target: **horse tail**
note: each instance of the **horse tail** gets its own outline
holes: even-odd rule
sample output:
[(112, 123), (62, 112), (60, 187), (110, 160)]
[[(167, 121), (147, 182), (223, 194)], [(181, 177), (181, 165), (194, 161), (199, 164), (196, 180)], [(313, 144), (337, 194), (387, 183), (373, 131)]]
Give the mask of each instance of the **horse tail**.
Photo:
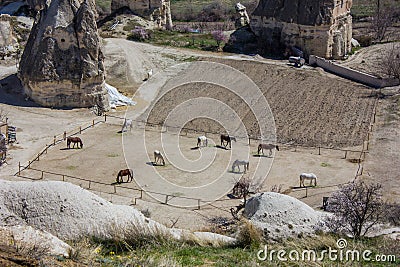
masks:
[(262, 145), (260, 143), (258, 147), (258, 152), (257, 153), (259, 154), (262, 148)]
[(277, 144), (276, 146), (276, 150), (279, 151), (279, 148)]

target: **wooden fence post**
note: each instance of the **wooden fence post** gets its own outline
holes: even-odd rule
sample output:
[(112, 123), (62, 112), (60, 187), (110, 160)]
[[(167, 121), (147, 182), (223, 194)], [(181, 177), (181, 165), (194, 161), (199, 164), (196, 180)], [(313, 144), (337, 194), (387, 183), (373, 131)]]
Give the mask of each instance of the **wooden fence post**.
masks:
[(88, 190), (89, 189), (91, 188), (91, 181), (89, 180)]
[(30, 168), (31, 163), (32, 162), (28, 161), (28, 165), (27, 168)]
[(43, 180), (44, 173), (45, 172), (41, 171), (41, 179)]
[(140, 199), (144, 198), (143, 197), (143, 190), (140, 190)]
[(165, 204), (167, 204), (169, 195), (166, 195)]
[(318, 150), (318, 155), (321, 155), (321, 147), (319, 145)]
[(344, 159), (348, 158), (347, 157), (347, 150), (345, 150), (345, 154)]
[(107, 114), (105, 112), (104, 117), (104, 122), (108, 121), (107, 120)]
[(80, 125), (79, 130), (80, 135), (82, 133), (82, 129)]
[(64, 183), (65, 179), (65, 175), (62, 175), (62, 180)]
[(94, 118), (92, 122), (92, 127), (94, 127), (95, 123), (95, 122)]
[(308, 187), (306, 187), (306, 196), (304, 197), (308, 197)]
[(20, 175), (21, 169), (21, 164), (22, 163), (18, 162), (18, 175)]
[(116, 187), (116, 185), (114, 185), (114, 193), (116, 193), (117, 192)]
[(38, 152), (37, 157), (37, 161), (40, 161), (40, 154)]
[(45, 153), (47, 154), (48, 147), (47, 143), (46, 146)]
[(53, 145), (57, 144), (56, 143), (56, 136), (54, 136), (53, 141)]
[(198, 199), (198, 210), (200, 210), (200, 205), (201, 201), (202, 200)]

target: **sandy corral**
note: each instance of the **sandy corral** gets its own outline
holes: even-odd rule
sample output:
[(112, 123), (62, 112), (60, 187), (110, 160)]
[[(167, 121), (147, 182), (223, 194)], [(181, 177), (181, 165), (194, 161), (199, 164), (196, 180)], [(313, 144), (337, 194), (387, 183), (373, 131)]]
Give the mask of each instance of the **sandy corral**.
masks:
[[(297, 70), (281, 62), (266, 65), (262, 62), (240, 61), (224, 59), (219, 61), (232, 66), (247, 74), (263, 91), (274, 113), (278, 136), (278, 140), (326, 144), (357, 149), (366, 133), (372, 108), (369, 88), (365, 87), (317, 70)], [(56, 110), (37, 107), (13, 89), (13, 83), (4, 86), (9, 90), (1, 90), (0, 107), (8, 111), (10, 124), (18, 127), (17, 135), (18, 141), (9, 151), (8, 164), (1, 167), (1, 179), (16, 180), (22, 179), (12, 176), (17, 170), (19, 161), (25, 163), (32, 158), (47, 144), (51, 142), (54, 135), (70, 130), (97, 118), (88, 109)], [(50, 149), (48, 153), (31, 166), (36, 168), (81, 177), (110, 184), (114, 182), (117, 170), (126, 167), (120, 131), (122, 120), (108, 118), (108, 124), (99, 124), (81, 134), (85, 144), (83, 149), (64, 150), (64, 142)], [(281, 185), (281, 191), (298, 186), (298, 175), (302, 172), (315, 172), (318, 177), (318, 189), (308, 190), (308, 198), (303, 198), (305, 194), (304, 190), (289, 193), (314, 207), (321, 207), (322, 198), (337, 189), (335, 185), (353, 180), (357, 168), (356, 164), (343, 159), (343, 152), (327, 150), (318, 155), (318, 150), (314, 148), (296, 148), (283, 146), (280, 151), (275, 153), (271, 170), (266, 180), (262, 185), (262, 189), (268, 191), (272, 187)], [(176, 227), (199, 229), (208, 225), (207, 220), (215, 216), (230, 217), (229, 208), (239, 204), (240, 200), (225, 200), (213, 203), (217, 208), (208, 205), (198, 210), (181, 209), (159, 204), (146, 195), (142, 200), (137, 200), (137, 208), (141, 210), (149, 210), (152, 218), (167, 225), (178, 219)], [(159, 169), (161, 174), (177, 184), (192, 186), (200, 181), (182, 178), (181, 171), (168, 164), (164, 167), (155, 167), (148, 163), (152, 158), (152, 150), (158, 148), (159, 132), (154, 130), (146, 131), (146, 140), (149, 146), (146, 157), (133, 159), (133, 168), (138, 176), (146, 174), (148, 170)], [(134, 96), (139, 105), (130, 109), (129, 115), (136, 116), (148, 106), (157, 93), (157, 87), (151, 92), (140, 93)], [(227, 170), (230, 152), (211, 146), (203, 149), (210, 153), (217, 153), (217, 159), (213, 167), (222, 172)], [(199, 151), (189, 149), (195, 146), (197, 135), (179, 137), (179, 143), (182, 153), (187, 157), (197, 158)], [(147, 45), (121, 41), (121, 49), (129, 49), (133, 47), (162, 61), (162, 56), (159, 52), (160, 48)], [(132, 191), (116, 188), (125, 198), (116, 194), (100, 193), (100, 195), (117, 203), (132, 204)], [(250, 173), (254, 170), (254, 161), (272, 161), (272, 158), (263, 158), (253, 157), (257, 143), (250, 145)], [(175, 103), (194, 96), (188, 87), (176, 92)], [(14, 67), (1, 67), (2, 78), (16, 72)], [(105, 185), (93, 190), (112, 193), (114, 187)], [(83, 181), (67, 180), (85, 188), (89, 185)], [(164, 193), (163, 189), (155, 184), (142, 184)], [(123, 135), (134, 137), (141, 129), (136, 129)], [(35, 177), (41, 174), (28, 169), (25, 174)], [(152, 114), (161, 121), (166, 112)], [(44, 179), (58, 180), (61, 178), (45, 174)], [(246, 117), (245, 121), (251, 121), (251, 114), (237, 112)], [(124, 116), (125, 110), (119, 110), (111, 114)], [(212, 88), (210, 96), (219, 97)], [(170, 103), (166, 103), (165, 111), (172, 107)], [(137, 187), (134, 182), (123, 186)], [(180, 196), (184, 196), (176, 192), (166, 192)], [(359, 156), (349, 154), (349, 159)], [(219, 142), (218, 137), (214, 137), (215, 143)], [(386, 155), (380, 154), (384, 162)], [(132, 140), (141, 142), (140, 137)], [(306, 95), (305, 99), (297, 96)], [(231, 174), (238, 177), (242, 174)]]

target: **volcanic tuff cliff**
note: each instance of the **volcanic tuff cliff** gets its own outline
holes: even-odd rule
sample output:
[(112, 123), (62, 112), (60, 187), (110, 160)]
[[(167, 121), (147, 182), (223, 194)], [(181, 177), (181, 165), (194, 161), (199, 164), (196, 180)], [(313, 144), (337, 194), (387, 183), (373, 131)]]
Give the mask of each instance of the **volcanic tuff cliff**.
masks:
[(94, 0), (53, 0), (49, 1), (41, 0), (28, 0), (28, 4), (37, 11), (36, 19), (20, 62), (19, 76), (24, 86), (25, 92), (32, 99), (43, 106), (58, 107), (89, 107), (97, 104), (106, 108), (108, 107), (107, 93), (104, 84), (105, 75), (103, 64), (104, 58), (100, 48), (100, 39), (97, 31), (96, 20), (97, 15)]
[(263, 40), (265, 46), (271, 50), (283, 49), (292, 46), (296, 46), (302, 49), (306, 55), (312, 54), (329, 58), (339, 58), (347, 54), (351, 49), (352, 27), (352, 19), (350, 13), (350, 9), (352, 5), (352, 0), (260, 0), (258, 5), (251, 17), (251, 27), (255, 34)]

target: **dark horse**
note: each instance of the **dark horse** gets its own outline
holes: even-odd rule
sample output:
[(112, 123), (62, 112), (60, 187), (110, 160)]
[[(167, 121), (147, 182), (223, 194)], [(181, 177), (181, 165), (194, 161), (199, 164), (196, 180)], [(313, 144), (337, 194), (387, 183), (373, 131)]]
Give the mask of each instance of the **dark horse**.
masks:
[[(236, 142), (236, 138), (232, 136), (226, 135), (221, 134), (221, 146), (223, 146), (224, 144), (224, 146), (226, 148), (229, 143), (229, 147), (231, 148), (231, 142), (232, 140)], [(224, 143), (226, 142), (225, 146)]]
[(76, 143), (78, 148), (83, 148), (83, 144), (82, 140), (78, 137), (68, 137), (67, 140), (67, 148), (70, 148), (70, 144), (73, 143), (73, 149), (75, 146)]
[(118, 173), (116, 180), (117, 183), (119, 184), (124, 182), (123, 179), (124, 176), (128, 176), (128, 178), (126, 182), (131, 182), (133, 179), (133, 173), (132, 169), (123, 169), (125, 170), (120, 170)]

